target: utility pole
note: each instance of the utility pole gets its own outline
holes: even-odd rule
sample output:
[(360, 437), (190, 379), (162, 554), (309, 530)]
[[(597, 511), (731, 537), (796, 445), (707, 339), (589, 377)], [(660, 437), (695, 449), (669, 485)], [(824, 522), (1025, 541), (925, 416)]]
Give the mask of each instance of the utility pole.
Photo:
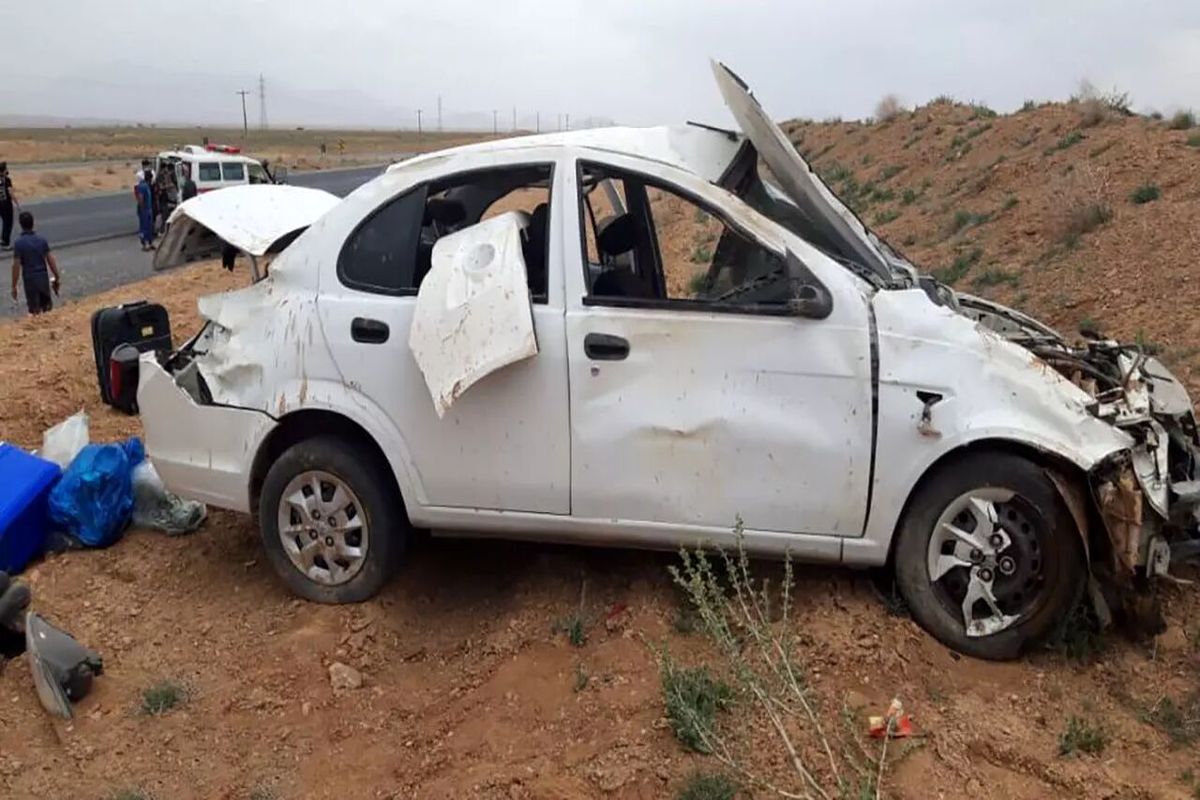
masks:
[(437, 99), (437, 129), (439, 133), (443, 131), (442, 108), (442, 98), (440, 94)]
[(535, 132), (540, 134), (540, 111), (537, 111), (535, 118)]
[(249, 90), (240, 90), (234, 93), (241, 96), (241, 100), (243, 117), (243, 139), (245, 140), (248, 135), (248, 122), (246, 108), (246, 96), (250, 93)]
[(498, 135), (498, 118), (497, 116), (498, 112), (494, 108), (493, 113), (493, 135)]
[(512, 130), (514, 133), (517, 129), (517, 112), (515, 104), (512, 109)]
[(422, 109), (418, 108), (416, 111), (417, 117), (417, 126), (418, 140), (419, 142), (422, 134), (422, 124), (421, 120), (422, 114)]
[(260, 129), (264, 131), (268, 129), (268, 120), (266, 104), (266, 99), (265, 80), (264, 76), (260, 72), (259, 83), (259, 88), (260, 120), (259, 119)]
[(566, 130), (570, 131), (570, 114), (566, 112), (565, 119), (565, 126)]

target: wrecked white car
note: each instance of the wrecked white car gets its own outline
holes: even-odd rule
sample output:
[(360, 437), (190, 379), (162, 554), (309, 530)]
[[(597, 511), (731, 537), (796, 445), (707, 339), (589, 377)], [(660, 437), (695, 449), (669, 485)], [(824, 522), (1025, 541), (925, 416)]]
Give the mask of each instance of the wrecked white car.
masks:
[(479, 535), (638, 547), (728, 544), (739, 515), (752, 552), (867, 567), (891, 564), (914, 617), (944, 643), (977, 657), (1006, 658), (1051, 635), (1087, 590), (1103, 615), (1152, 616), (1150, 578), (1167, 571), (1173, 547), (1192, 548), (1195, 526), (1197, 433), (1190, 399), (1164, 366), (1135, 347), (1101, 340), (1075, 345), (1031, 318), (938, 285), (869, 231), (819, 180), (732, 72), (715, 64), (716, 78), (742, 133), (697, 126), (595, 130), (494, 141), (426, 155), (401, 163), (318, 216), (275, 257), (269, 276), (243, 290), (202, 298), (203, 330), (164, 365), (143, 359), (139, 395), (148, 453), (171, 491), (220, 507), (258, 514), (266, 551), (280, 575), (297, 594), (322, 602), (359, 602), (378, 591), (402, 559), (412, 526)]

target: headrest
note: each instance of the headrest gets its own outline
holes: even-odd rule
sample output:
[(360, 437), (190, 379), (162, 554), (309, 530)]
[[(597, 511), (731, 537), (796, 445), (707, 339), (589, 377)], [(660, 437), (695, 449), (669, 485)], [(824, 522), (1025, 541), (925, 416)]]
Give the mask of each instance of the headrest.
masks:
[(441, 225), (452, 225), (462, 222), (466, 216), (466, 209), (462, 202), (456, 200), (440, 198), (430, 198), (425, 205), (423, 224), (428, 225), (435, 222)]
[(632, 214), (627, 213), (607, 218), (599, 223), (597, 227), (597, 246), (600, 253), (613, 257), (623, 254), (632, 250), (636, 247), (636, 227)]

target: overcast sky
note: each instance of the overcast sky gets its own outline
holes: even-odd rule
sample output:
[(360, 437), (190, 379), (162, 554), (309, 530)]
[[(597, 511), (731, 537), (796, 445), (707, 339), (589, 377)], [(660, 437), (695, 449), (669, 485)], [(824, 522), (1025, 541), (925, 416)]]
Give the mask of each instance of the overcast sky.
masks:
[[(506, 128), (516, 105), (524, 127), (540, 109), (543, 128), (554, 127), (557, 113), (570, 113), (573, 123), (592, 115), (634, 125), (697, 120), (728, 123), (708, 68), (708, 57), (724, 60), (749, 83), (771, 114), (780, 117), (868, 116), (881, 96), (892, 91), (911, 105), (943, 93), (1009, 110), (1028, 98), (1065, 98), (1085, 76), (1096, 85), (1130, 91), (1136, 109), (1200, 106), (1200, 0), (726, 0), (420, 0), (199, 0), (180, 4), (146, 0), (43, 0), (9, 13), (5, 47), (9, 78), (0, 90), (0, 113), (240, 124), (241, 112), (235, 89), (255, 89), (259, 72), (266, 76), (268, 115), (274, 124), (413, 126), (417, 107), (431, 125), (440, 93), (447, 126), (456, 122), (490, 126), (493, 107)], [(257, 97), (248, 104), (252, 125), (258, 118)]]

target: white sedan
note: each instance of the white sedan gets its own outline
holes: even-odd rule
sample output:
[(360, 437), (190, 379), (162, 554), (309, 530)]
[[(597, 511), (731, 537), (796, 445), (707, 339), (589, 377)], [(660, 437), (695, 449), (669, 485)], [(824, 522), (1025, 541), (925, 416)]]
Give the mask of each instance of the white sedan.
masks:
[(977, 657), (1006, 658), (1051, 635), (1089, 587), (1100, 615), (1144, 609), (1151, 578), (1167, 571), (1173, 548), (1194, 549), (1197, 435), (1190, 399), (1164, 366), (1135, 346), (1108, 341), (1072, 342), (1018, 312), (955, 292), (927, 277), (863, 225), (817, 178), (735, 75), (714, 64), (718, 85), (742, 133), (701, 126), (594, 130), (494, 141), (428, 154), (396, 165), (342, 201), (284, 187), (248, 187), (201, 197), (181, 206), (156, 265), (162, 268), (231, 244), (251, 256), (256, 282), (247, 289), (201, 298), (205, 328), (166, 363), (143, 359), (139, 398), (149, 456), (172, 491), (219, 507), (257, 513), (270, 562), (295, 593), (319, 602), (356, 602), (376, 594), (401, 562), (413, 525), (442, 532), (634, 547), (731, 546), (739, 517), (750, 552), (864, 567), (890, 565), (915, 618), (944, 643)]

